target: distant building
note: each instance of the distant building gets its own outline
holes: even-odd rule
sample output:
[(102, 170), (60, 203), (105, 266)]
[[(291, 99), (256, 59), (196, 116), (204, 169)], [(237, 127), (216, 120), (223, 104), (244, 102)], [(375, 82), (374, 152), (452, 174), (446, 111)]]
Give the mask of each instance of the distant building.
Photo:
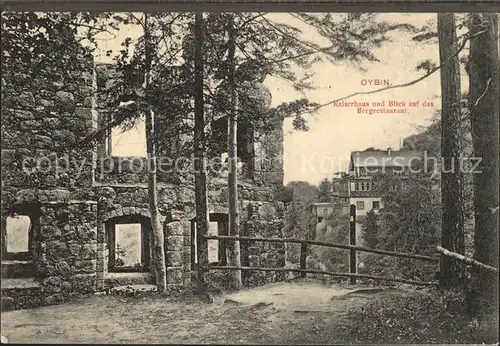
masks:
[(333, 212), (334, 207), (334, 203), (332, 202), (319, 202), (317, 203), (313, 203), (312, 206), (312, 211), (313, 215), (317, 218), (317, 223), (321, 223), (323, 219)]
[(393, 150), (389, 148), (386, 150), (378, 150), (354, 151), (351, 154), (348, 172), (335, 172), (332, 179), (332, 202), (312, 203), (312, 212), (316, 219), (318, 225), (322, 223), (324, 218), (333, 212), (334, 208), (341, 208), (341, 214), (349, 213), (350, 205), (356, 205), (356, 236), (358, 244), (362, 244), (361, 231), (361, 226), (368, 212), (372, 210), (376, 212), (382, 208), (382, 196), (377, 193), (373, 179), (376, 174), (383, 173), (394, 174), (402, 177), (403, 179), (409, 177), (412, 167), (423, 159), (423, 152), (408, 150)]
[(372, 179), (374, 175), (381, 173), (393, 174), (405, 177), (410, 175), (412, 166), (422, 159), (423, 153), (419, 151), (405, 150), (392, 150), (389, 148), (386, 150), (378, 150), (356, 151), (352, 152), (349, 165), (348, 172), (341, 176), (337, 175), (333, 180), (333, 190), (334, 202), (339, 202), (347, 206), (352, 205), (356, 206), (357, 221), (362, 222), (367, 213), (371, 210), (377, 211), (383, 207), (381, 197), (375, 191)]

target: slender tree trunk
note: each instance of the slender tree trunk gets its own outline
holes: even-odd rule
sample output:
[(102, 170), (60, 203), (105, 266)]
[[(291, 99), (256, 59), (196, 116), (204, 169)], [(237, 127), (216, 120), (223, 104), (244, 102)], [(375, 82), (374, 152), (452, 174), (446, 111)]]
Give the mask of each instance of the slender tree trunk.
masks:
[(208, 248), (207, 241), (204, 237), (208, 232), (209, 223), (206, 172), (205, 124), (204, 113), (203, 78), (203, 70), (204, 66), (203, 61), (203, 54), (202, 50), (204, 37), (203, 28), (203, 13), (198, 11), (195, 15), (195, 93), (194, 97), (195, 101), (194, 145), (194, 151), (195, 161), (194, 165), (195, 171), (195, 188), (197, 253), (197, 289), (199, 294), (205, 293), (206, 289), (205, 273), (207, 272), (208, 258)]
[[(471, 124), (474, 152), (474, 156), (482, 160), (476, 170), (481, 173), (473, 174), (474, 180), (474, 212), (475, 218), (474, 259), (490, 266), (498, 267), (499, 253), (499, 145), (499, 126), (500, 100), (499, 79), (498, 14), (490, 13), (472, 13), (469, 28), (472, 35), (485, 31), (477, 37), (471, 39), (469, 59), (467, 66), (467, 70), (469, 77), (469, 101), (471, 113)], [(485, 315), (491, 312), (498, 312), (498, 275), (487, 271), (477, 270), (472, 272), (472, 287), (469, 302), (471, 312)]]
[(151, 216), (151, 221), (153, 233), (153, 255), (154, 269), (156, 277), (156, 284), (158, 292), (165, 292), (167, 283), (166, 280), (166, 269), (164, 243), (164, 235), (159, 217), (158, 202), (156, 172), (157, 167), (156, 158), (156, 151), (154, 121), (155, 117), (150, 103), (149, 94), (151, 79), (151, 64), (152, 62), (151, 45), (148, 26), (148, 16), (146, 12), (144, 15), (144, 32), (146, 59), (145, 86), (145, 95), (148, 106), (145, 119), (146, 135), (148, 163), (148, 188), (149, 208)]
[[(441, 152), (443, 168), (441, 175), (442, 226), (441, 246), (451, 251), (462, 254), (465, 252), (464, 237), (464, 197), (463, 174), (460, 169), (461, 149), (461, 95), (460, 68), (458, 56), (447, 61), (458, 49), (454, 13), (438, 13), (438, 29), (440, 62), (444, 64), (440, 70), (441, 82), (442, 105), (441, 109), (442, 117), (441, 123), (442, 133)], [(445, 287), (454, 286), (463, 282), (464, 272), (464, 265), (446, 256), (441, 256), (440, 272), (441, 276), (441, 285)]]
[[(229, 59), (229, 83), (231, 108), (228, 120), (228, 160), (229, 166), (228, 183), (229, 205), (229, 235), (239, 236), (238, 194), (237, 183), (237, 128), (238, 106), (238, 98), (235, 80), (236, 58), (235, 54), (236, 50), (235, 37), (234, 18), (234, 14), (229, 14), (228, 24), (229, 36), (228, 61)], [(230, 266), (241, 266), (240, 251), (239, 241), (228, 241), (228, 261)], [(241, 289), (242, 285), (241, 270), (231, 270), (234, 288)]]

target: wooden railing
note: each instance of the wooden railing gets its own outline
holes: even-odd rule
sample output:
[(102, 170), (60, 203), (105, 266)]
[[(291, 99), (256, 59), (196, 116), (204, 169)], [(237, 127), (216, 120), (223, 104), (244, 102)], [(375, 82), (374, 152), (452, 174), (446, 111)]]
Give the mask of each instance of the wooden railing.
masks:
[[(205, 245), (207, 240), (254, 242), (287, 243), (292, 243), (301, 244), (300, 264), (300, 268), (266, 268), (262, 267), (232, 266), (210, 266), (206, 263), (201, 265), (208, 270), (246, 270), (263, 271), (286, 272), (299, 272), (303, 278), (307, 273), (329, 275), (335, 277), (346, 277), (350, 278), (350, 283), (355, 284), (357, 278), (369, 279), (392, 282), (398, 282), (416, 285), (423, 285), (425, 286), (436, 285), (436, 282), (427, 282), (397, 278), (364, 274), (357, 274), (356, 252), (363, 252), (395, 257), (419, 260), (435, 263), (439, 263), (440, 258), (422, 255), (374, 249), (356, 245), (355, 222), (356, 224), (356, 209), (354, 205), (351, 205), (350, 214), (350, 244), (331, 243), (319, 241), (289, 238), (265, 238), (241, 236), (226, 236), (204, 235)], [(306, 264), (307, 250), (310, 245), (350, 250), (349, 273), (340, 273), (307, 269)]]
[(498, 272), (498, 268), (485, 264), (476, 260), (448, 250), (440, 246), (436, 246), (436, 251), (440, 253), (444, 256), (446, 256), (452, 258), (452, 259), (465, 264), (488, 271), (494, 272), (496, 273)]
[(253, 267), (247, 267), (243, 266), (239, 267), (233, 266), (209, 266), (208, 269), (211, 270), (246, 270), (282, 272), (298, 272), (302, 274), (313, 274), (328, 275), (334, 277), (362, 278), (383, 281), (404, 283), (408, 284), (426, 286), (433, 286), (438, 285), (434, 282), (428, 282), (396, 278), (381, 276), (376, 276), (364, 274), (342, 273), (323, 271), (308, 269), (284, 268), (275, 268)]
[[(297, 272), (302, 274), (301, 276), (305, 277), (307, 273), (314, 274), (320, 274), (329, 275), (333, 277), (349, 277), (352, 284), (356, 284), (356, 278), (361, 278), (385, 281), (396, 282), (419, 285), (436, 285), (432, 282), (426, 282), (396, 278), (369, 275), (365, 274), (358, 274), (356, 271), (356, 251), (371, 253), (389, 256), (396, 257), (420, 260), (435, 263), (439, 263), (439, 258), (415, 254), (411, 254), (375, 249), (347, 244), (331, 243), (318, 241), (287, 238), (262, 238), (239, 236), (241, 237), (231, 236), (216, 236), (213, 235), (204, 237), (208, 240), (235, 240), (249, 242), (293, 243), (301, 243), (300, 268), (278, 268), (222, 266), (208, 266), (208, 270), (248, 270), (265, 271), (288, 272)], [(351, 257), (349, 273), (342, 273), (322, 271), (306, 269), (307, 245), (321, 246), (349, 250), (351, 254), (354, 253), (354, 265)]]
[[(397, 252), (375, 249), (347, 244), (323, 242), (319, 241), (295, 239), (293, 238), (271, 238), (249, 237), (242, 236), (238, 237), (234, 236), (217, 236), (212, 235), (204, 237), (208, 240), (235, 240), (251, 242), (263, 242), (286, 243), (298, 243), (302, 245), (301, 248), (306, 249), (307, 245), (313, 245), (320, 246), (343, 249), (347, 250), (364, 252), (397, 257), (413, 259), (426, 261), (435, 263), (439, 263), (439, 258), (422, 255)], [(303, 252), (301, 250), (301, 258)]]
[[(433, 263), (440, 263), (440, 258), (423, 255), (375, 249), (356, 245), (356, 234), (355, 230), (356, 218), (356, 207), (351, 204), (350, 213), (350, 239), (349, 244), (331, 243), (319, 241), (289, 238), (272, 238), (237, 236), (223, 236), (207, 235), (197, 238), (198, 252), (203, 244), (207, 246), (207, 240), (253, 242), (290, 243), (301, 244), (300, 261), (300, 268), (273, 268), (241, 266), (221, 266), (215, 265), (209, 266), (207, 261), (204, 263), (198, 263), (199, 268), (203, 268), (200, 273), (210, 270), (235, 270), (258, 271), (289, 272), (295, 272), (300, 273), (303, 278), (308, 274), (313, 274), (328, 275), (334, 277), (346, 277), (350, 278), (350, 284), (356, 284), (356, 278), (360, 278), (384, 281), (405, 283), (415, 285), (430, 286), (434, 286), (438, 284), (436, 281), (428, 282), (397, 278), (364, 274), (357, 274), (356, 252), (363, 252), (395, 257), (425, 261)], [(332, 272), (308, 269), (306, 263), (308, 246), (313, 246), (311, 245), (350, 250), (349, 273), (344, 273)], [(476, 260), (448, 250), (440, 246), (436, 246), (436, 251), (441, 257), (446, 256), (462, 263), (496, 273), (498, 273), (498, 268), (482, 263)], [(205, 287), (204, 276), (198, 274), (198, 279), (199, 287)]]

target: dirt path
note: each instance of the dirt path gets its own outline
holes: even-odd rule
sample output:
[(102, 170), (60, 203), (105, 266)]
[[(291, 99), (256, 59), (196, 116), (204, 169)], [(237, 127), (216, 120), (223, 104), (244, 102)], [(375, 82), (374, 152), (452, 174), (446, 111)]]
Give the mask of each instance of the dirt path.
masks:
[(308, 343), (344, 343), (348, 322), (344, 317), (349, 309), (363, 305), (369, 300), (388, 294), (402, 294), (393, 290), (374, 293), (352, 293), (353, 288), (337, 286), (327, 286), (312, 282), (278, 283), (215, 298), (212, 304), (203, 303), (198, 298), (169, 299), (156, 297), (136, 298), (125, 298), (118, 296), (93, 296), (68, 304), (35, 309), (6, 312), (1, 315), (2, 333), (13, 343), (228, 343), (280, 343), (285, 344)]

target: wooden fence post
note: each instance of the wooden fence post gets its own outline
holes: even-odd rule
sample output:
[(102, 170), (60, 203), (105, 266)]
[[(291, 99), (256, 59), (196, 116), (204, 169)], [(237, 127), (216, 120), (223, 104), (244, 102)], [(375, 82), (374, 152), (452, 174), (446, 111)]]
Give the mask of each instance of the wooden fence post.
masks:
[[(354, 205), (350, 205), (350, 245), (356, 246), (356, 206)], [(356, 274), (356, 249), (351, 249), (350, 252), (350, 266), (349, 266), (351, 274)], [(351, 275), (350, 280), (351, 285), (352, 284), (356, 284), (356, 277)]]
[[(198, 294), (205, 294), (207, 289), (206, 274), (208, 271), (208, 264), (209, 266), (208, 257), (208, 242), (205, 237), (206, 233), (202, 231), (200, 232), (199, 224), (204, 223), (208, 224), (208, 217), (206, 221), (200, 221), (197, 217), (196, 228), (196, 240), (197, 262), (197, 290)], [(205, 228), (209, 227), (202, 227)]]
[[(306, 267), (307, 249), (307, 243), (301, 243), (300, 263), (300, 269), (304, 269), (304, 270), (308, 269)], [(306, 277), (306, 273), (305, 272), (301, 272), (301, 277), (304, 278)]]

